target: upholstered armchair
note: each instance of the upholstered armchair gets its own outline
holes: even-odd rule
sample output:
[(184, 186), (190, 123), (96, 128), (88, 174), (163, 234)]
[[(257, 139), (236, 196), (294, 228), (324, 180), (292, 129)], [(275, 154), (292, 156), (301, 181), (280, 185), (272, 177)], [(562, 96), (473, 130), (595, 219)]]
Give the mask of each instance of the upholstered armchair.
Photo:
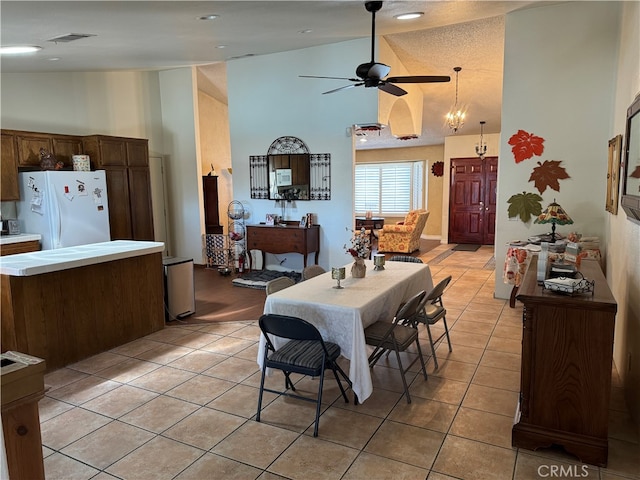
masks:
[(399, 222), (393, 225), (385, 224), (382, 229), (378, 231), (378, 252), (389, 252), (410, 253), (419, 249), (419, 245), (420, 237), (425, 227), (429, 214), (427, 210), (414, 210), (408, 212), (403, 222)]

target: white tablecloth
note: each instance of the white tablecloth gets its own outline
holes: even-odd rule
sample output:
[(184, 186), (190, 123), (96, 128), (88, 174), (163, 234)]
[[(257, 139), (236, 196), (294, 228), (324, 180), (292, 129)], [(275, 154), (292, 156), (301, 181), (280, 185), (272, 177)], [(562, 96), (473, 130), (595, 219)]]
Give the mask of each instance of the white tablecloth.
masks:
[[(429, 266), (425, 264), (402, 262), (386, 262), (384, 270), (375, 271), (372, 261), (366, 260), (367, 270), (365, 278), (351, 278), (350, 273), (351, 264), (346, 265), (346, 278), (340, 282), (344, 289), (333, 289), (338, 281), (332, 279), (330, 271), (267, 296), (263, 312), (294, 316), (305, 319), (316, 326), (325, 340), (340, 345), (342, 354), (350, 361), (349, 376), (353, 384), (353, 389), (361, 403), (372, 394), (372, 382), (368, 362), (368, 351), (364, 336), (364, 328), (379, 320), (391, 321), (400, 304), (422, 290), (431, 291), (433, 283)], [(264, 354), (264, 338), (261, 334), (257, 361), (261, 367)]]

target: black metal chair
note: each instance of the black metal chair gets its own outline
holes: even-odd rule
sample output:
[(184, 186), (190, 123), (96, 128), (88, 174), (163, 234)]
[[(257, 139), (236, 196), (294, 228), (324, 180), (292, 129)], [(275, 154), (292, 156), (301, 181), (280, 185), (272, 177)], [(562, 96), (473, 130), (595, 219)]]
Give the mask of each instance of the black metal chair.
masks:
[(387, 261), (397, 261), (413, 263), (424, 263), (420, 258), (407, 255), (395, 255), (388, 259), (390, 260)]
[[(256, 421), (260, 421), (263, 393), (265, 391), (316, 403), (316, 410), (314, 434), (317, 438), (325, 369), (332, 370), (346, 404), (349, 403), (346, 393), (339, 378), (339, 372), (351, 388), (351, 383), (348, 377), (336, 362), (340, 354), (340, 347), (336, 344), (329, 342), (325, 342), (316, 327), (310, 323), (300, 318), (282, 315), (270, 314), (260, 316), (259, 325), (266, 340), (259, 394)], [(318, 394), (316, 399), (304, 397), (287, 391), (288, 390), (296, 391), (290, 376), (292, 372), (319, 378)], [(266, 368), (273, 368), (283, 371), (285, 378), (285, 391), (274, 390), (264, 387)], [(273, 337), (290, 340), (279, 348), (274, 347)]]
[[(426, 325), (428, 335), (431, 347), (435, 369), (439, 368), (435, 351), (435, 347), (446, 337), (448, 344), (449, 352), (453, 352), (449, 334), (448, 326), (446, 320), (446, 310), (443, 305), (442, 296), (445, 290), (453, 277), (447, 276), (436, 285), (424, 298), (418, 314), (414, 318), (415, 321)], [(444, 333), (434, 340), (431, 331), (430, 326), (438, 322), (441, 318), (444, 325)]]
[[(404, 304), (398, 311), (391, 322), (381, 320), (376, 322), (365, 329), (365, 340), (367, 344), (373, 346), (374, 350), (369, 357), (369, 368), (373, 367), (384, 354), (392, 351), (395, 352), (398, 365), (400, 371), (407, 403), (411, 403), (411, 400), (405, 375), (408, 370), (413, 366), (416, 361), (420, 360), (423, 375), (426, 381), (427, 377), (425, 364), (418, 337), (418, 331), (414, 317), (419, 314), (426, 292), (423, 290), (415, 295)], [(414, 342), (417, 348), (417, 357), (404, 369), (399, 352), (405, 352)]]

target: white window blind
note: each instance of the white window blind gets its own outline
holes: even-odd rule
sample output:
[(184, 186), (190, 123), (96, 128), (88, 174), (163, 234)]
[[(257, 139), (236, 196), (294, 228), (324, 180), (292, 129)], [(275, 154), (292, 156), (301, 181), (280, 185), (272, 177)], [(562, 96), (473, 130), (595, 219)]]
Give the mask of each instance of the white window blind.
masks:
[(361, 215), (370, 210), (374, 215), (403, 216), (411, 209), (422, 208), (423, 188), (423, 162), (416, 162), (357, 164), (355, 168), (355, 208), (356, 214)]

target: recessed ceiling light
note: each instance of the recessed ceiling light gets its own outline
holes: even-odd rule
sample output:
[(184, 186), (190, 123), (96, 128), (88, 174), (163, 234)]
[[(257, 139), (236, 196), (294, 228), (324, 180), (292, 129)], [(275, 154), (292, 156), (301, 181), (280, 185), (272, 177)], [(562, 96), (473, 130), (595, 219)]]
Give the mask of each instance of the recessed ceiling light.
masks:
[(52, 57), (47, 59), (49, 61), (59, 61), (60, 59), (60, 57)]
[(312, 33), (313, 30), (311, 29), (305, 29), (300, 31), (297, 33), (303, 34), (307, 34)]
[(408, 20), (418, 18), (424, 15), (424, 12), (409, 12), (411, 13), (399, 14), (393, 17), (399, 20)]
[(223, 49), (227, 47), (227, 45), (222, 44), (220, 45), (216, 45), (215, 48), (219, 49)]
[(0, 47), (0, 54), (15, 55), (28, 53), (32, 53), (38, 51), (43, 48), (39, 46), (32, 46), (24, 45), (22, 46), (14, 46)]
[(206, 14), (208, 15), (203, 15), (197, 18), (200, 20), (213, 20), (219, 18), (219, 15), (215, 14)]

